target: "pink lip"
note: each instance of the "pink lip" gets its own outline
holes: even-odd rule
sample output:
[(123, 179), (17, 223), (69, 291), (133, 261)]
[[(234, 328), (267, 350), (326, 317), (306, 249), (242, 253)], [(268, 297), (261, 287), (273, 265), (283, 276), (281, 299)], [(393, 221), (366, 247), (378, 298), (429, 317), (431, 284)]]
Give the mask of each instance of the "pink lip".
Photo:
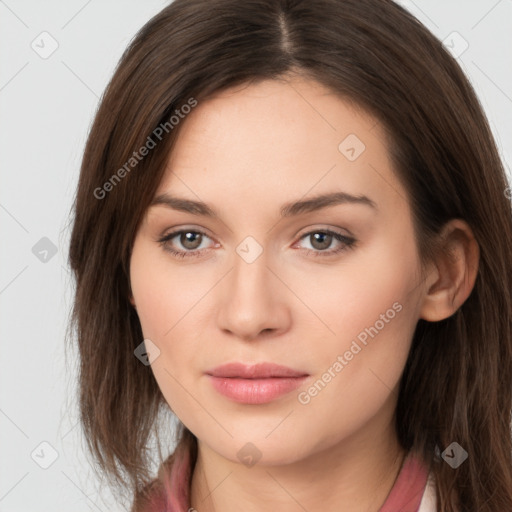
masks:
[(304, 372), (297, 371), (287, 367), (270, 363), (261, 363), (249, 366), (241, 363), (229, 363), (215, 368), (210, 371), (206, 372), (213, 386), (219, 393), (239, 403), (252, 404), (260, 404), (267, 403), (299, 387), (309, 375)]

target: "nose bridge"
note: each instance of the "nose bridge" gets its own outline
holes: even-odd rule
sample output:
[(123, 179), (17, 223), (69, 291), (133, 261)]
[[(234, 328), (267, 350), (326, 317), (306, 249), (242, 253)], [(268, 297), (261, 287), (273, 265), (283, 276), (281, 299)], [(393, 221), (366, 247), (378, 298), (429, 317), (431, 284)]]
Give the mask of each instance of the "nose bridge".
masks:
[(268, 262), (267, 254), (260, 244), (256, 245), (255, 240), (247, 240), (237, 246), (233, 261), (233, 270), (226, 276), (228, 284), (224, 291), (226, 295), (220, 303), (222, 304), (219, 314), (219, 327), (228, 330), (242, 338), (252, 338), (258, 335), (261, 331), (278, 327), (279, 320), (278, 315), (279, 308), (275, 291), (276, 278), (267, 266)]
[(269, 272), (267, 265), (267, 253), (262, 252), (255, 257), (250, 253), (255, 249), (249, 248), (246, 254), (240, 254), (244, 246), (241, 244), (237, 249), (237, 253), (234, 259), (234, 266), (231, 278), (232, 292), (236, 294), (239, 300), (247, 299), (252, 300), (256, 297), (261, 296), (266, 286), (268, 289)]

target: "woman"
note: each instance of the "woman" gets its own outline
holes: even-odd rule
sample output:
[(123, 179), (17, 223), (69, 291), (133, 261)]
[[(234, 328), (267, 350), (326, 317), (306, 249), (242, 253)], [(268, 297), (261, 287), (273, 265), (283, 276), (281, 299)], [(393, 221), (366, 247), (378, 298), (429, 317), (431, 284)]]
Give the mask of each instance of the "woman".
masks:
[[(500, 511), (512, 509), (511, 383), (512, 379), (512, 221), (505, 174), (485, 116), (466, 77), (442, 44), (402, 8), (387, 0), (213, 0), (175, 0), (142, 28), (125, 52), (102, 99), (85, 150), (75, 204), (70, 259), (77, 284), (73, 316), (80, 356), (80, 413), (86, 439), (100, 469), (133, 493), (132, 510), (248, 510), (443, 511)], [(179, 419), (176, 450), (162, 458), (160, 443), (161, 428), (169, 432), (168, 410)], [(159, 446), (159, 476), (151, 482), (149, 445), (154, 434)]]

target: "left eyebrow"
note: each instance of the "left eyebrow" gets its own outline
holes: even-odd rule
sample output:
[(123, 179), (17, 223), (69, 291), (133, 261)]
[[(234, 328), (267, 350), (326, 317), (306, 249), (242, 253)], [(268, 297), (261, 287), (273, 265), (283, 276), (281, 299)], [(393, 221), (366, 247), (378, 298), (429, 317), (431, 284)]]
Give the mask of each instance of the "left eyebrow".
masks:
[[(375, 210), (379, 209), (373, 200), (363, 195), (356, 196), (343, 192), (332, 192), (334, 193), (323, 194), (303, 200), (298, 200), (284, 204), (280, 209), (280, 214), (281, 218), (296, 216), (306, 213), (341, 204), (358, 204), (365, 205)], [(200, 216), (215, 218), (220, 218), (213, 208), (204, 202), (187, 199), (174, 196), (164, 193), (154, 198), (150, 205), (151, 206), (163, 205), (172, 209)]]
[(288, 203), (282, 206), (280, 210), (281, 217), (288, 217), (319, 210), (324, 208), (341, 204), (359, 204), (368, 206), (374, 210), (378, 210), (376, 203), (366, 196), (362, 195), (356, 196), (343, 192), (332, 192), (334, 193), (323, 194), (307, 199)]

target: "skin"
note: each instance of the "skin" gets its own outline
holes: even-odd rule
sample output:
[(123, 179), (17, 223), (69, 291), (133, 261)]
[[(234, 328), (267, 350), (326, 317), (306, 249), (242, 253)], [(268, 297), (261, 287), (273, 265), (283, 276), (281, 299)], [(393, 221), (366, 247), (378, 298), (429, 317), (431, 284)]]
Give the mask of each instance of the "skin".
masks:
[[(452, 315), (470, 294), (476, 275), (479, 250), (469, 227), (459, 219), (447, 224), (442, 234), (445, 250), (421, 272), (408, 196), (394, 172), (388, 154), (386, 137), (376, 119), (346, 102), (316, 82), (295, 76), (287, 82), (273, 81), (229, 89), (200, 104), (186, 117), (156, 196), (165, 192), (184, 198), (207, 202), (218, 214), (218, 220), (178, 211), (163, 205), (150, 206), (136, 236), (131, 261), (132, 304), (137, 308), (144, 336), (157, 345), (161, 353), (150, 366), (170, 408), (198, 439), (200, 455), (192, 478), (191, 505), (200, 512), (216, 511), (379, 511), (398, 474), (405, 453), (399, 446), (393, 424), (398, 386), (418, 319), (437, 321)], [(203, 372), (228, 361), (252, 362), (271, 361), (311, 374), (301, 388), (267, 404), (251, 405), (236, 403), (216, 392)], [(375, 324), (396, 302), (403, 307), (308, 404), (300, 404), (297, 393), (309, 389), (365, 329)], [(359, 204), (341, 204), (280, 220), (279, 209), (284, 203), (335, 191), (368, 196), (377, 208)], [(356, 245), (332, 256), (313, 255), (306, 250), (322, 253), (322, 247), (311, 234), (327, 228), (356, 239)], [(177, 229), (201, 230), (208, 234), (194, 245), (176, 235), (168, 244), (178, 251), (203, 252), (199, 257), (176, 258), (156, 240)], [(352, 162), (337, 147), (350, 134), (355, 134), (367, 148)], [(253, 237), (264, 251), (249, 264), (235, 250), (247, 236)], [(258, 462), (249, 468), (240, 461), (236, 453), (249, 441), (262, 453)], [(326, 252), (344, 245), (334, 238), (324, 243)]]

